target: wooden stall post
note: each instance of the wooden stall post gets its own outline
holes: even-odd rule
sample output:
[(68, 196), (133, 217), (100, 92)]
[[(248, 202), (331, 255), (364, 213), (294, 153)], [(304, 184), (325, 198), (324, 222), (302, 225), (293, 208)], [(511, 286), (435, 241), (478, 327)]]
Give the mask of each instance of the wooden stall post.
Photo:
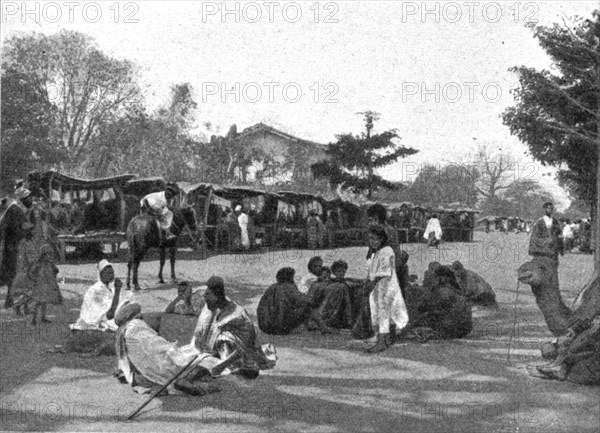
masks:
[[(212, 185), (208, 187), (208, 192), (205, 204), (203, 219), (203, 225), (201, 229), (202, 243), (202, 256), (205, 257), (208, 255), (207, 246), (207, 239), (206, 232), (208, 225), (208, 216), (213, 193), (213, 189)], [(220, 240), (219, 237), (219, 232), (218, 227), (215, 231), (215, 246), (218, 250)]]

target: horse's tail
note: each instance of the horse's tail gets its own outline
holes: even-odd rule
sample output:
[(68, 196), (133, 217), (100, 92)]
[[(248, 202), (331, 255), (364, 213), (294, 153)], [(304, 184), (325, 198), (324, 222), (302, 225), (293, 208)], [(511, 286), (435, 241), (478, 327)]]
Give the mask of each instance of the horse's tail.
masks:
[(136, 239), (136, 230), (135, 230), (137, 215), (129, 223), (127, 228), (126, 235), (128, 247), (128, 265), (132, 265), (134, 261), (135, 253), (138, 249)]

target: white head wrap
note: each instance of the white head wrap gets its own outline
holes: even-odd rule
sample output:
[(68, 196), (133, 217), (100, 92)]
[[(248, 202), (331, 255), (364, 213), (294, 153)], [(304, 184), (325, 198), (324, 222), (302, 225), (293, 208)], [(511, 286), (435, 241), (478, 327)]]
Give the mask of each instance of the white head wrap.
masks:
[(23, 199), (29, 196), (31, 193), (27, 188), (21, 187), (16, 190), (15, 191), (15, 196), (20, 199)]
[(108, 260), (104, 259), (98, 263), (98, 272), (101, 273), (106, 267), (111, 266), (112, 268), (112, 265)]

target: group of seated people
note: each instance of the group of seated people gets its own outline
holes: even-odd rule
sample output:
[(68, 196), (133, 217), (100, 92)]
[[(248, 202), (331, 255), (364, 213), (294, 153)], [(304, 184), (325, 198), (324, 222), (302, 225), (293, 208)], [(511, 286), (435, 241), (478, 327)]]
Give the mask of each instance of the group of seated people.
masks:
[(118, 367), (115, 375), (121, 382), (130, 384), (137, 392), (147, 393), (167, 385), (176, 374), (180, 376), (172, 383), (175, 389), (191, 395), (203, 395), (221, 390), (214, 379), (223, 375), (236, 374), (251, 379), (258, 377), (260, 370), (273, 368), (276, 361), (275, 350), (271, 344), (260, 345), (254, 324), (246, 311), (234, 301), (227, 297), (223, 280), (215, 276), (210, 278), (201, 300), (199, 292), (193, 293), (189, 284), (179, 284), (177, 298), (167, 306), (165, 312), (198, 317), (191, 341), (188, 345), (177, 346), (177, 342), (170, 342), (159, 334), (161, 316), (144, 318), (141, 306), (131, 300), (130, 296), (121, 296), (122, 281), (115, 278), (114, 269), (108, 261), (103, 260), (98, 264), (99, 280), (86, 291), (78, 320), (71, 327), (72, 333), (66, 344), (57, 346), (49, 352), (78, 352), (90, 357), (105, 354), (116, 354)]
[[(295, 269), (287, 267), (279, 269), (276, 276), (277, 282), (267, 289), (261, 299), (257, 311), (259, 329), (268, 334), (288, 334), (301, 325), (308, 330), (318, 330), (324, 333), (335, 332), (340, 329), (350, 330), (354, 338), (371, 338), (377, 331), (377, 325), (371, 316), (372, 308), (369, 297), (371, 290), (368, 281), (345, 277), (349, 266), (344, 260), (335, 261), (330, 267), (324, 266), (321, 257), (312, 257), (308, 264), (308, 274), (304, 276), (298, 287), (294, 282)], [(409, 319), (406, 324), (393, 324), (397, 329), (394, 339), (414, 339), (425, 341), (432, 338), (447, 339), (464, 337), (472, 331), (472, 319), (471, 306), (475, 303), (491, 305), (489, 295), (480, 298), (469, 292), (468, 288), (481, 282), (467, 273), (460, 263), (447, 267), (436, 262), (431, 263), (425, 274), (422, 286), (410, 283), (408, 279), (408, 253), (402, 252), (400, 266), (403, 270), (402, 293)], [(465, 281), (458, 280), (461, 274)]]
[[(193, 395), (202, 395), (219, 390), (219, 385), (212, 380), (224, 374), (238, 374), (247, 378), (256, 378), (260, 370), (273, 368), (276, 358), (272, 345), (260, 345), (256, 328), (247, 311), (225, 295), (225, 285), (222, 278), (214, 276), (207, 281), (206, 290), (193, 292), (191, 284), (185, 282), (179, 283), (177, 296), (159, 316), (152, 313), (143, 316), (141, 306), (133, 301), (130, 293), (121, 295), (122, 282), (115, 275), (113, 266), (104, 259), (98, 265), (98, 281), (86, 291), (78, 320), (71, 325), (72, 333), (66, 344), (54, 347), (53, 352), (78, 352), (90, 357), (105, 354), (116, 354), (118, 365), (116, 376), (139, 392), (148, 392), (167, 385), (175, 375), (180, 374), (173, 384), (174, 389)], [(278, 270), (275, 283), (264, 292), (257, 309), (258, 327), (266, 334), (285, 335), (302, 325), (308, 330), (326, 334), (346, 329), (356, 338), (365, 340), (377, 334), (377, 344), (366, 351), (372, 353), (384, 350), (397, 339), (414, 339), (419, 340), (461, 338), (472, 331), (471, 306), (475, 300), (466, 288), (474, 281), (462, 267), (431, 263), (421, 286), (408, 282), (408, 253), (400, 252), (398, 267), (393, 265), (394, 254), (379, 256), (375, 245), (371, 258), (369, 276), (366, 280), (346, 277), (348, 264), (340, 259), (325, 267), (321, 257), (312, 257), (308, 263), (308, 273), (297, 286), (294, 281), (295, 270), (287, 266)], [(165, 314), (176, 314), (196, 321), (190, 343), (181, 346), (166, 339), (161, 324)], [(390, 279), (397, 291), (393, 306), (396, 313), (389, 314), (384, 300), (377, 298), (389, 296), (377, 285)], [(178, 326), (175, 330), (177, 340), (183, 341), (184, 326)]]
[(321, 257), (312, 257), (308, 265), (309, 275), (304, 278), (301, 283), (302, 292), (294, 282), (295, 270), (289, 267), (280, 268), (276, 275), (276, 282), (267, 289), (260, 300), (257, 312), (259, 328), (265, 333), (278, 335), (287, 334), (303, 323), (308, 330), (319, 330), (323, 333), (331, 333), (338, 329), (349, 329), (352, 325), (355, 315), (355, 300), (358, 287), (362, 282), (344, 277), (348, 267), (347, 263), (341, 260), (334, 262), (331, 267), (324, 266)]

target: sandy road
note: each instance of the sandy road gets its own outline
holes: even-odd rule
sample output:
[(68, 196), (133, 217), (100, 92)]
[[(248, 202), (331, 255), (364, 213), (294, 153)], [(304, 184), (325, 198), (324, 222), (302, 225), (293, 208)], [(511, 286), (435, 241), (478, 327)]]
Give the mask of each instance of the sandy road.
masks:
[[(84, 431), (165, 431), (169, 432), (204, 431), (308, 431), (315, 432), (360, 431), (440, 431), (507, 432), (600, 431), (600, 391), (595, 388), (528, 377), (524, 366), (540, 362), (538, 346), (550, 337), (528, 286), (520, 286), (517, 327), (513, 328), (517, 268), (526, 258), (527, 235), (477, 233), (474, 244), (445, 244), (438, 251), (421, 245), (406, 245), (411, 272), (421, 276), (431, 260), (449, 263), (459, 258), (467, 268), (480, 272), (494, 287), (501, 307), (497, 310), (475, 308), (475, 330), (465, 340), (396, 345), (381, 354), (369, 355), (362, 352), (365, 342), (352, 340), (347, 332), (326, 337), (301, 330), (285, 337), (262, 336), (276, 345), (279, 358), (277, 367), (251, 382), (234, 378), (223, 378), (224, 391), (202, 398), (171, 395), (154, 400), (134, 422), (123, 422), (126, 415), (145, 398), (113, 379), (114, 358), (82, 359), (69, 355), (49, 355), (44, 350), (66, 336), (66, 323), (75, 320), (84, 290), (96, 277), (94, 263), (59, 265), (65, 304), (60, 308), (48, 307), (52, 324), (33, 327), (4, 309), (0, 313), (1, 335), (0, 424), (3, 430)], [(247, 255), (225, 255), (199, 261), (185, 252), (177, 265), (179, 279), (188, 279), (198, 286), (212, 275), (224, 276), (228, 293), (254, 316), (259, 298), (281, 266), (293, 266), (300, 280), (312, 251), (281, 251)], [(134, 296), (146, 311), (161, 311), (176, 294), (173, 284), (159, 285), (156, 279), (157, 259), (142, 263), (139, 282), (147, 289)], [(563, 294), (569, 302), (591, 274), (592, 256), (573, 254), (561, 258), (560, 277)], [(327, 264), (341, 257), (350, 263), (349, 276), (363, 277), (365, 247), (320, 251)], [(125, 277), (126, 264), (118, 260), (115, 265), (118, 276)], [(513, 332), (512, 366), (507, 361), (507, 347)]]

